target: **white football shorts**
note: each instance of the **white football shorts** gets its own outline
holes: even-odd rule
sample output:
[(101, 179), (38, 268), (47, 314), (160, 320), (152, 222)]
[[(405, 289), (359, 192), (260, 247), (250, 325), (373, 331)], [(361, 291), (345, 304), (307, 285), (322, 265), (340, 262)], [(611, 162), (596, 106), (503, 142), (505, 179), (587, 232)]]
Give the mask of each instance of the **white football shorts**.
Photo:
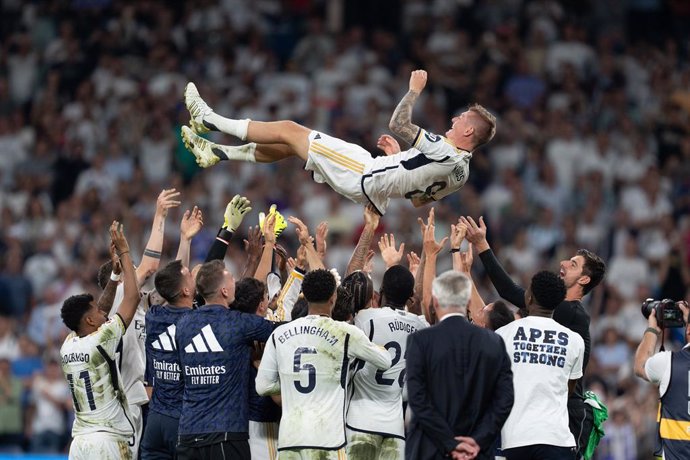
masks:
[(312, 130), (309, 136), (310, 144), (305, 169), (313, 172), (314, 180), (319, 183), (326, 183), (338, 193), (357, 203), (364, 204), (368, 203), (361, 186), (362, 177), (373, 159), (370, 153), (358, 145), (346, 142), (340, 139)]
[(276, 460), (278, 455), (277, 446), (278, 448), (278, 434), (279, 424), (275, 422), (258, 422), (249, 420), (249, 443), (252, 460)]
[(96, 459), (103, 460), (132, 460), (130, 447), (128, 441), (116, 436), (113, 436), (106, 433), (89, 433), (83, 435), (75, 436), (71, 444), (69, 452), (69, 460), (92, 460)]

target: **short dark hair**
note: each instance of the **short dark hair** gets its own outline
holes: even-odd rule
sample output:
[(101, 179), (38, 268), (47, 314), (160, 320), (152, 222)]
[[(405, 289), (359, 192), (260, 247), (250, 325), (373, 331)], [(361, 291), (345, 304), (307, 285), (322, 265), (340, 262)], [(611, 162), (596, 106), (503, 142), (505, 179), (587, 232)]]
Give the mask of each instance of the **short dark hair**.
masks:
[(203, 264), (197, 273), (196, 282), (196, 291), (204, 298), (208, 298), (214, 295), (218, 290), (222, 284), (223, 280), (223, 273), (225, 269), (225, 263), (221, 260), (213, 260)]
[(354, 314), (353, 301), (353, 297), (349, 290), (341, 286), (337, 287), (337, 298), (331, 314), (332, 319), (339, 321), (349, 321)]
[(306, 299), (301, 295), (295, 303), (291, 311), (291, 319), (294, 320), (303, 317), (307, 316), (308, 312), (308, 303)]
[(401, 265), (396, 265), (389, 267), (384, 274), (381, 286), (381, 292), (387, 305), (400, 309), (404, 307), (409, 298), (413, 295), (415, 282), (414, 277), (410, 271), (405, 267)]
[(336, 289), (336, 279), (330, 271), (323, 269), (318, 269), (308, 272), (305, 276), (302, 285), (302, 292), (309, 303), (324, 303), (328, 301), (334, 293)]
[(172, 303), (180, 294), (180, 287), (183, 279), (181, 271), (183, 267), (182, 260), (174, 260), (165, 265), (162, 269), (158, 270), (154, 278), (154, 286), (156, 290), (167, 302)]
[(515, 319), (513, 312), (504, 301), (499, 300), (494, 302), (492, 308), (489, 312), (487, 319), (487, 327), (494, 331), (510, 323)]
[(261, 281), (254, 278), (244, 278), (236, 284), (235, 293), (235, 299), (231, 307), (231, 308), (245, 313), (256, 314), (259, 306), (266, 296), (267, 288), (266, 284)]
[(566, 291), (564, 281), (555, 273), (545, 270), (537, 273), (532, 277), (530, 288), (533, 296), (539, 306), (549, 310), (553, 310), (565, 299)]
[(341, 285), (343, 287), (351, 294), (352, 298), (353, 313), (355, 314), (366, 307), (373, 297), (374, 286), (370, 276), (362, 271), (358, 270), (345, 277)]
[(85, 293), (71, 296), (64, 301), (61, 310), (61, 317), (65, 325), (72, 331), (77, 332), (83, 317), (91, 307), (94, 298), (91, 294)]
[(104, 290), (109, 281), (113, 266), (112, 260), (108, 260), (108, 261), (102, 264), (99, 268), (97, 278), (97, 282), (99, 287)]
[(583, 286), (583, 296), (586, 295), (600, 283), (604, 277), (606, 270), (606, 266), (603, 260), (596, 254), (586, 249), (579, 249), (575, 254), (584, 257), (583, 271), (582, 271), (583, 275), (590, 277), (590, 282)]

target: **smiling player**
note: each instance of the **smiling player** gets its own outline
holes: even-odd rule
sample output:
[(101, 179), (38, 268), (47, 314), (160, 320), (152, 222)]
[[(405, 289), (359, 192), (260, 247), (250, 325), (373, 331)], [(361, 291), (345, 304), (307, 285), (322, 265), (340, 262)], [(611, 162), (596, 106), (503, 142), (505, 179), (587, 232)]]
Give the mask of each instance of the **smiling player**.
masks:
[[(185, 103), (191, 115), (191, 127), (182, 127), (182, 137), (187, 147), (195, 156), (198, 164), (205, 168), (224, 160), (239, 160), (252, 162), (269, 163), (296, 156), (305, 161), (305, 169), (312, 171), (315, 181), (329, 184), (335, 191), (357, 203), (371, 203), (380, 215), (384, 213), (390, 198), (409, 198), (415, 207), (443, 198), (461, 188), (467, 180), (472, 151), (491, 140), (496, 132), (496, 118), (482, 106), (475, 104), (458, 116), (451, 118), (452, 126), (443, 137), (429, 132), (410, 122), (413, 105), (428, 81), (424, 70), (412, 71), (408, 92), (396, 107), (389, 124), (391, 130), (413, 147), (401, 152), (398, 142), (389, 135), (379, 137), (378, 146), (387, 156), (373, 158), (370, 153), (361, 147), (310, 129), (291, 121), (262, 122), (230, 119), (216, 114), (204, 101), (193, 83), (188, 84), (185, 91)], [(251, 143), (236, 147), (216, 144), (197, 135), (211, 130), (220, 131)]]

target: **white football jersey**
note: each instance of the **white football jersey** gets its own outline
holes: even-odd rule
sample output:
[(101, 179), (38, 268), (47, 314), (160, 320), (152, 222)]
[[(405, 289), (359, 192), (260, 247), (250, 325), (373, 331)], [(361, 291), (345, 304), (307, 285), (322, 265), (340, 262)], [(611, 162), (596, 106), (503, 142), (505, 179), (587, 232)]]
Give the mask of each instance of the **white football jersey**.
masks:
[(397, 437), (404, 439), (404, 429), (402, 392), (405, 381), (405, 361), (407, 337), (418, 330), (428, 327), (428, 323), (417, 315), (401, 310), (394, 310), (388, 307), (381, 308), (368, 308), (357, 313), (354, 322), (372, 342), (385, 348), (394, 355), (391, 368), (385, 371), (378, 370), (369, 363), (358, 363), (353, 374), (352, 383), (353, 387), (347, 417), (347, 425), (351, 430), (368, 432)]
[(96, 332), (80, 338), (74, 331), (67, 337), (60, 350), (62, 370), (67, 380), (72, 395), (76, 417), (73, 425), (72, 437), (97, 432), (103, 432), (129, 439), (134, 432), (127, 414), (127, 400), (121, 384), (121, 377), (115, 361), (117, 348), (125, 332), (125, 326), (120, 316), (116, 315), (105, 323)]
[(514, 321), (496, 331), (503, 339), (511, 362), (515, 392), (513, 408), (501, 431), (502, 448), (506, 449), (538, 444), (545, 444), (564, 447), (576, 446), (575, 440), (569, 429), (568, 400), (568, 381), (578, 379), (583, 376), (584, 342), (580, 335), (550, 318), (533, 316)]
[(438, 200), (456, 191), (464, 185), (469, 175), (469, 164), (472, 157), (472, 153), (457, 148), (446, 138), (420, 129), (412, 148), (393, 155), (376, 157), (368, 165), (362, 177), (362, 189), (366, 196), (381, 212), (385, 211), (390, 198), (427, 198)]
[(346, 445), (345, 428), (345, 414), (346, 392), (351, 360), (357, 358), (373, 363), (377, 368), (386, 369), (391, 366), (391, 357), (386, 350), (372, 343), (359, 328), (343, 322), (335, 321), (328, 317), (309, 315), (278, 327), (272, 334), (267, 343), (256, 380), (256, 387), (259, 394), (272, 394), (280, 392), (282, 400), (282, 415), (279, 434), (279, 450), (290, 448), (319, 449), (337, 449)]
[[(143, 291), (132, 321), (123, 338), (122, 348), (118, 350), (117, 362), (122, 375), (123, 385), (130, 405), (141, 405), (149, 401), (145, 388), (144, 377), (146, 365), (145, 346), (146, 333), (145, 326), (145, 316), (149, 306), (148, 292)], [(112, 318), (117, 311), (124, 296), (124, 286), (121, 282), (117, 287), (112, 307), (108, 316)]]

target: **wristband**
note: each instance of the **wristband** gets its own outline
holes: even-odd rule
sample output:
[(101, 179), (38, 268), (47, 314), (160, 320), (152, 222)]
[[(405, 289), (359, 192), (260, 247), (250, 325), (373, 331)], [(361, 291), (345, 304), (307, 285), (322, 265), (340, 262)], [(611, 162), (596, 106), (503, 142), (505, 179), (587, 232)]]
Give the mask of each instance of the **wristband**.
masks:
[(116, 274), (113, 272), (111, 272), (110, 279), (111, 280), (115, 282), (119, 282), (121, 279), (121, 274)]
[(661, 335), (661, 332), (655, 328), (651, 327), (648, 327), (645, 331), (645, 333), (649, 332), (652, 333), (658, 337)]
[(229, 243), (233, 235), (233, 231), (230, 230), (226, 228), (221, 228), (217, 234), (216, 238), (229, 245)]
[(459, 248), (452, 248), (448, 251), (451, 253), (456, 253), (461, 251), (461, 249)]

